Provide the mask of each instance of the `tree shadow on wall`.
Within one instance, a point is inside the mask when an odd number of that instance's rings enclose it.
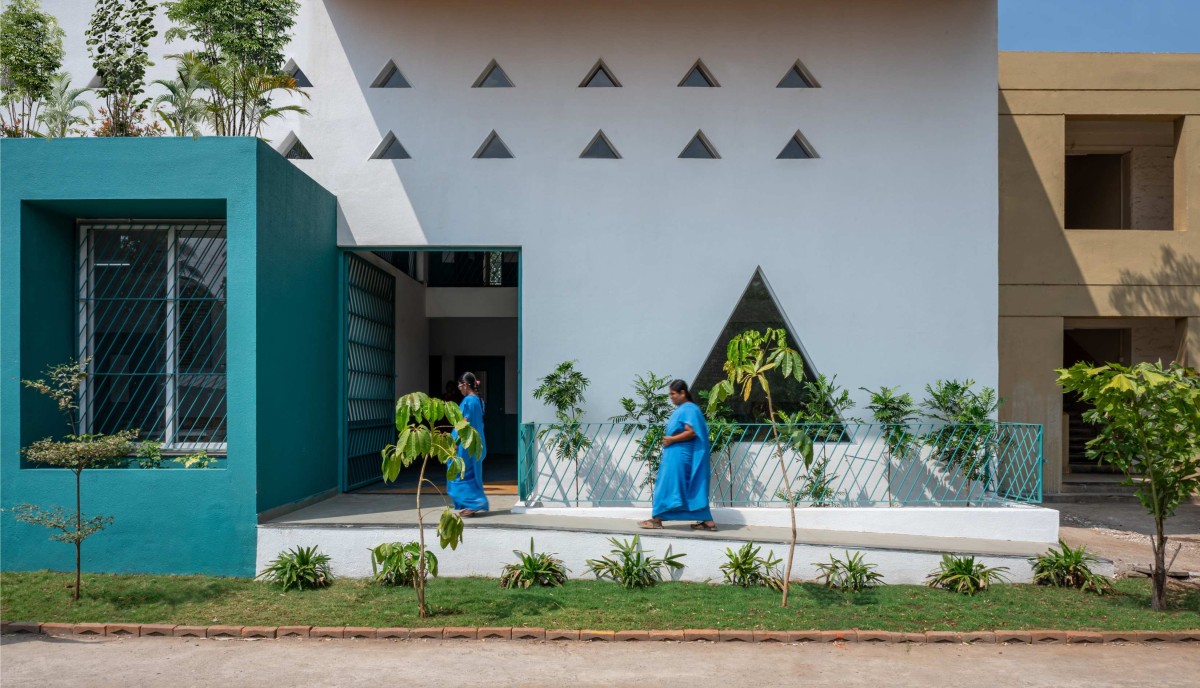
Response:
[[[1200,313],[1200,261],[1193,255],[1181,255],[1171,246],[1162,246],[1160,266],[1148,274],[1127,270],[1120,271],[1120,285],[1111,292],[1110,304],[1120,312],[1131,315],[1160,314],[1170,317],[1182,317]]]

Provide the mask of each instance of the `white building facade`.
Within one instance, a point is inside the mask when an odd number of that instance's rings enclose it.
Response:
[[[597,421],[614,414],[634,375],[648,370],[692,381],[757,267],[761,269],[811,362],[863,400],[859,387],[897,386],[919,397],[924,385],[940,378],[970,378],[994,388],[997,381],[997,236],[996,5],[991,0],[803,0],[603,2],[512,1],[304,0],[288,56],[312,84],[302,102],[311,115],[278,121],[264,135],[284,153],[298,139],[312,156],[294,163],[338,197],[337,244],[350,249],[519,250],[520,288],[478,313],[425,292],[397,298],[397,388],[419,385],[446,326],[406,327],[406,322],[454,311],[467,317],[518,317],[519,359],[506,364],[508,412],[530,422],[550,415],[531,395],[537,378],[569,358],[592,380],[586,414]],[[43,0],[69,33],[67,67],[78,85],[93,74],[82,38],[91,3]],[[186,45],[155,43],[151,79],[171,76],[171,54]],[[619,158],[581,157],[600,131]],[[493,131],[512,155],[508,158],[478,157]],[[374,160],[391,133],[410,158]],[[512,87],[476,87],[494,62]],[[584,87],[600,60],[616,86]],[[779,87],[797,64],[813,88]],[[680,157],[700,131],[710,157]],[[779,157],[797,136],[814,158]],[[712,87],[682,85],[697,66]],[[375,87],[392,78],[393,64],[410,87]]]

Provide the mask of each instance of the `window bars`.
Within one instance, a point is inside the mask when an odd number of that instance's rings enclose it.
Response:
[[[226,360],[226,229],[224,221],[80,222],[78,226],[77,348],[80,359],[90,359],[89,375],[81,390],[79,417],[85,433],[112,433],[126,429],[139,429],[143,438],[162,442],[164,453],[204,451],[224,455],[227,439]]]

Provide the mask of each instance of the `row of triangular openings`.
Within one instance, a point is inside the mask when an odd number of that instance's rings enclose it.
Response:
[[[699,129],[677,157],[687,159],[719,159],[720,156],[715,147],[702,131]],[[602,130],[598,131],[578,157],[585,159],[622,159],[621,155]],[[473,157],[480,159],[506,159],[515,157],[494,129],[485,139]],[[781,159],[811,159],[819,157],[800,131],[796,131],[776,158]],[[371,155],[370,159],[412,159],[410,155],[393,133],[389,131]],[[311,155],[293,131],[288,135],[280,149],[287,159],[300,160],[313,159]]]
[[[776,88],[819,88],[819,84],[803,64],[798,59],[779,82]],[[472,85],[476,88],[511,88],[515,85],[494,58]],[[603,60],[599,60],[580,84],[580,88],[611,87],[621,87],[621,84]],[[721,86],[704,63],[698,59],[680,82],[678,87],[706,87],[713,88]],[[371,85],[372,88],[411,88],[411,85],[392,59],[385,66]],[[306,88],[313,85],[294,59],[289,59],[283,71],[295,79],[297,87]],[[88,88],[97,88],[101,86],[99,74],[88,83]]]

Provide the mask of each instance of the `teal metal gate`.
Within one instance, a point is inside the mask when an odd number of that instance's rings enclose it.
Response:
[[[345,489],[350,490],[381,480],[381,450],[395,439],[394,417],[395,333],[394,277],[357,255],[347,254],[346,322],[344,334],[346,338],[346,406]]]

